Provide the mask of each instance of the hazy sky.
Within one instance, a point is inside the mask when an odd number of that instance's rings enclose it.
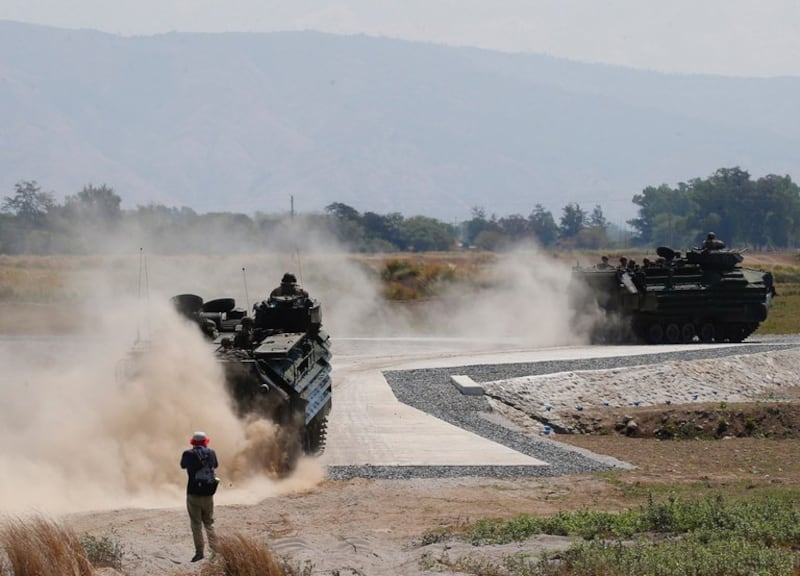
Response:
[[[265,31],[310,29],[345,34],[359,33],[454,45],[466,45],[506,51],[544,53],[583,61],[611,63],[661,71],[753,76],[800,75],[800,2],[796,0],[359,0],[322,1],[316,0],[0,0],[0,18],[70,28],[91,28],[124,35],[144,35],[172,31]]]

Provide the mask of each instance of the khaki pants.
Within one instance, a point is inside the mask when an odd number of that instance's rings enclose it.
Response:
[[[214,550],[216,545],[216,538],[213,526],[214,524],[214,505],[213,496],[203,496],[187,494],[187,507],[196,553],[200,555],[204,555],[204,547],[203,525],[208,536],[210,550]]]

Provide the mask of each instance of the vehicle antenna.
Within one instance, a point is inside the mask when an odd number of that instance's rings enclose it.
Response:
[[[140,248],[139,272],[137,297],[141,306],[143,297],[142,294],[143,286],[142,284],[144,280],[145,318],[147,323],[146,328],[149,337],[149,281],[146,258],[141,247]],[[136,337],[137,341],[140,340],[140,327],[137,322],[137,333]],[[140,320],[143,314],[139,314],[139,318]]]
[[[302,261],[300,257],[300,255],[299,250],[295,250],[295,259],[297,263],[297,267],[300,284],[302,285],[304,284],[303,280]]]
[[[146,254],[144,257],[144,268],[145,290],[145,322],[146,334],[147,338],[150,338],[151,331],[150,330],[150,315],[149,282],[149,274]]]
[[[246,315],[249,316],[249,302],[249,298],[247,285],[246,272],[246,268],[242,266],[243,279],[243,283],[245,295],[246,309]]]
[[[137,290],[137,300],[141,308],[142,275],[143,265],[143,250],[140,246],[139,270]],[[138,320],[140,320],[142,315],[138,314],[136,333],[136,341],[138,342],[140,339],[140,328]]]
[[[140,248],[139,269],[139,273],[137,291],[137,297],[141,300],[142,281],[143,259],[143,250],[144,249]]]
[[[296,244],[293,253],[297,268],[299,281],[301,285],[304,283],[303,280],[302,265],[299,252],[299,249]],[[294,219],[295,215],[294,202],[294,198],[293,194],[290,198],[290,220],[293,226]]]

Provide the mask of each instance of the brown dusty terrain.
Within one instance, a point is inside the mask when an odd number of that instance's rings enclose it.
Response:
[[[373,575],[455,573],[443,566],[463,557],[497,560],[520,551],[531,553],[570,545],[567,538],[543,537],[516,544],[476,547],[454,540],[427,543],[426,534],[436,530],[457,528],[482,518],[509,517],[522,513],[545,515],[561,511],[584,509],[616,511],[639,506],[652,494],[661,499],[673,491],[691,498],[719,492],[734,497],[778,489],[793,490],[800,485],[800,402],[795,399],[778,403],[758,402],[747,404],[699,404],[617,409],[591,410],[576,414],[586,435],[556,435],[555,440],[619,459],[637,467],[630,471],[551,478],[496,479],[490,478],[325,481],[252,504],[218,505],[217,528],[220,533],[241,533],[262,542],[294,566],[297,574],[344,575]],[[123,546],[123,574],[134,576],[199,574],[203,564],[189,564],[193,551],[187,515],[179,499],[172,508],[129,509],[76,514],[63,518],[65,524],[78,532],[112,537]],[[636,422],[635,434],[623,426],[629,418]],[[785,399],[789,391],[783,388],[780,395]]]
[[[308,574],[423,574],[442,573],[442,564],[466,556],[497,559],[521,550],[534,553],[542,549],[569,545],[566,538],[545,537],[520,544],[476,548],[456,541],[425,543],[425,534],[444,528],[455,528],[485,517],[509,517],[522,513],[546,515],[564,510],[586,509],[616,511],[640,505],[651,492],[657,497],[671,490],[695,497],[720,491],[731,496],[800,485],[800,437],[797,405],[784,403],[779,406],[757,404],[732,406],[723,416],[730,422],[727,434],[717,439],[696,439],[658,440],[651,430],[689,422],[694,429],[716,430],[721,416],[718,406],[671,407],[667,410],[642,409],[634,414],[639,425],[639,437],[630,437],[611,431],[602,434],[559,436],[556,440],[623,460],[636,466],[632,471],[554,478],[499,479],[481,478],[406,480],[325,480],[311,489],[269,499],[252,506],[218,506],[217,527],[221,533],[238,532],[262,541],[299,571],[305,568]],[[201,567],[187,562],[193,552],[185,510],[179,508],[156,510],[123,510],[71,516],[67,523],[76,530],[103,535],[113,534],[124,546],[124,573],[132,576],[197,573]],[[758,437],[736,437],[736,433],[752,433],[752,421],[758,421]],[[601,423],[613,427],[619,416],[607,413]],[[582,416],[601,429],[598,419],[589,414]]]

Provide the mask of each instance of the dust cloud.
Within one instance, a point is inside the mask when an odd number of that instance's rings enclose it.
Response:
[[[187,477],[177,464],[194,430],[206,431],[219,458],[222,486],[216,498],[221,504],[252,503],[276,494],[313,488],[326,477],[324,468],[315,458],[302,458],[292,476],[277,480],[248,464],[250,456],[268,454],[277,431],[269,423],[247,423],[237,419],[225,391],[222,372],[201,332],[178,316],[168,302],[171,296],[184,293],[198,294],[205,300],[231,296],[245,309],[266,298],[285,272],[293,272],[312,296],[322,302],[323,326],[333,337],[335,388],[336,338],[396,336],[421,337],[430,336],[488,341],[510,338],[536,347],[577,343],[584,338],[574,330],[568,304],[569,266],[530,246],[498,257],[480,282],[484,287],[467,293],[452,291],[436,301],[405,308],[383,302],[375,272],[349,255],[323,234],[304,231],[304,246],[284,245],[268,253],[236,253],[196,256],[133,255],[108,259],[110,265],[83,276],[81,287],[82,310],[74,310],[76,328],[81,329],[81,337],[0,340],[0,429],[5,473],[0,476],[0,510],[7,513],[37,512],[60,513],[132,507],[182,507]],[[150,343],[133,371],[126,359],[136,341]]]
[[[527,346],[544,347],[583,343],[587,340],[586,327],[577,323],[571,303],[577,294],[571,279],[571,266],[529,244],[499,255],[494,263],[485,270],[481,288],[468,292],[448,293],[435,305],[435,311],[429,316],[434,332],[487,341],[510,340]]]
[[[0,389],[0,432],[6,441],[2,450],[5,474],[0,477],[0,509],[7,513],[36,512],[59,513],[116,508],[179,506],[184,499],[186,476],[177,464],[194,430],[206,430],[221,462],[219,473],[226,487],[224,501],[235,501],[237,493],[248,500],[312,485],[324,475],[319,464],[305,462],[289,479],[273,481],[252,468],[249,475],[237,474],[232,466],[241,453],[246,453],[254,443],[267,444],[273,431],[266,428],[255,434],[236,418],[227,398],[220,366],[214,360],[212,349],[195,327],[176,315],[166,300],[149,304],[153,329],[148,335],[137,324],[138,303],[120,303],[97,318],[96,337],[14,342],[1,348],[4,369]],[[148,350],[137,359],[126,360],[137,332]]]

